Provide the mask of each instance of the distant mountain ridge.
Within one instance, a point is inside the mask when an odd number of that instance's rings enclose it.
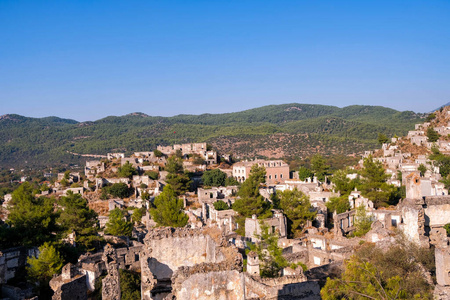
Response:
[[[449,102],[445,104],[429,112],[431,113],[435,111],[440,110],[442,108],[446,106],[450,106],[450,102]]]
[[[0,116],[0,167],[10,167],[27,165],[36,166],[44,166],[59,163],[80,163],[84,159],[67,153],[100,154],[117,151],[130,154],[134,151],[154,150],[158,144],[165,145],[190,142],[208,142],[218,150],[226,153],[230,152],[240,157],[251,156],[281,157],[290,156],[304,157],[317,152],[328,154],[348,154],[357,153],[375,146],[378,133],[382,132],[389,136],[402,135],[414,128],[414,124],[423,122],[424,114],[418,114],[411,111],[400,111],[379,106],[354,105],[341,108],[333,106],[291,103],[280,105],[270,105],[234,113],[189,115],[180,115],[169,117],[149,116],[143,113],[133,113],[122,116],[111,116],[91,122],[78,122],[74,120],[55,117],[31,118],[13,114]]]

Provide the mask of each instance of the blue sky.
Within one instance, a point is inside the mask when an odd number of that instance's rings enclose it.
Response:
[[[183,113],[190,114],[232,112],[271,104],[302,103],[333,105],[341,107],[354,104],[387,106],[395,109],[427,112],[450,101],[450,1],[316,1],[185,0],[141,1],[40,1],[0,0],[0,114],[15,113],[31,117],[56,116],[82,121],[99,119],[109,115],[122,115],[136,111],[154,115],[170,116]]]

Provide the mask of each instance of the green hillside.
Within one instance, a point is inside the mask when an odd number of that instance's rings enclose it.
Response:
[[[40,118],[29,118],[17,115],[5,115],[0,117],[0,167],[37,166],[48,166],[61,163],[80,163],[85,159],[69,153],[92,154],[106,154],[107,152],[118,151],[130,154],[134,151],[153,150],[158,144],[165,145],[190,142],[209,142],[218,150],[226,153],[230,152],[240,156],[306,156],[319,151],[325,154],[344,154],[357,153],[376,146],[377,135],[381,132],[389,136],[402,135],[414,128],[415,123],[423,122],[422,115],[411,112],[401,112],[380,106],[352,106],[341,108],[332,106],[301,104],[294,104],[272,105],[234,113],[191,115],[180,115],[172,117],[154,117],[139,113],[135,113],[119,117],[111,116],[92,122],[82,122],[54,117]]]

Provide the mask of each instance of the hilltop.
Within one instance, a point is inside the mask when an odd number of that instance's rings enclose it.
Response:
[[[239,157],[255,156],[276,157],[305,157],[318,152],[328,155],[337,154],[349,155],[360,153],[365,150],[377,147],[377,135],[382,132],[388,136],[403,135],[414,128],[414,124],[423,122],[424,115],[408,111],[399,111],[385,107],[356,105],[342,108],[331,106],[292,103],[281,105],[271,105],[233,113],[190,115],[179,115],[171,117],[148,116],[142,113],[133,113],[122,116],[111,116],[92,122],[83,122],[55,117],[32,118],[16,115],[5,115],[0,117],[0,167],[35,166],[45,166],[61,163],[82,163],[83,157],[69,153],[90,154],[105,154],[109,152],[124,152],[128,154],[134,151],[153,150],[158,144],[165,145],[179,143],[208,142],[221,153],[231,153]]]

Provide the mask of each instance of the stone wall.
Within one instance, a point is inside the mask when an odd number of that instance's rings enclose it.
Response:
[[[28,249],[23,247],[15,247],[0,251],[0,284],[4,284],[10,279],[14,277],[16,272],[21,268],[23,268],[26,264],[27,257],[36,256],[38,255],[38,250],[35,248]]]
[[[236,248],[228,247],[227,243],[220,230],[211,228],[205,229],[171,228],[156,228],[149,232],[144,240],[145,245],[141,253],[141,267],[142,285],[141,289],[143,299],[160,299],[172,291],[173,274],[180,269],[189,268],[190,273],[203,273],[195,271],[198,266],[212,265],[217,266],[231,262],[237,257],[242,259]],[[224,267],[215,271],[230,270]],[[206,270],[203,266],[200,270]],[[208,279],[197,279],[200,281]],[[183,274],[187,273],[186,269]]]
[[[80,274],[77,267],[69,263],[63,267],[61,275],[52,278],[49,284],[54,292],[52,299],[55,300],[87,300],[87,293],[88,289],[87,286],[86,275]]]
[[[262,279],[245,275],[245,283],[246,299],[256,298],[259,299],[296,299],[319,300],[321,299],[320,294],[320,285],[315,281],[306,281],[306,277],[304,275],[294,276],[286,276],[278,278],[268,279]]]

